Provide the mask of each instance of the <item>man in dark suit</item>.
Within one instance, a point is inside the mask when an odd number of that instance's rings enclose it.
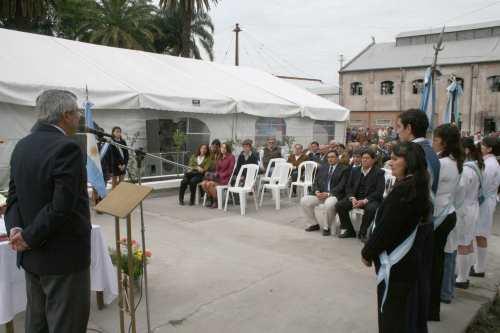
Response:
[[[376,153],[372,150],[367,150],[362,153],[362,164],[360,168],[353,168],[346,186],[346,197],[336,204],[336,209],[339,215],[341,226],[340,238],[344,238],[357,237],[348,213],[355,208],[364,210],[361,226],[359,232],[359,238],[364,240],[366,237],[367,230],[375,215],[376,211],[382,200],[385,187],[385,182],[384,171],[374,166],[376,159]]]
[[[18,254],[18,264],[25,269],[27,292],[27,304],[25,324],[26,332],[63,332],[82,333],[86,332],[90,307],[90,238],[91,230],[85,159],[84,155],[78,144],[68,136],[75,133],[81,116],[78,109],[76,96],[68,91],[49,90],[44,92],[37,98],[36,103],[39,119],[29,135],[20,140],[13,152],[10,165],[11,171],[5,219],[11,246]]]
[[[326,225],[323,226],[323,235],[328,237],[331,233],[331,226],[336,215],[335,207],[337,202],[343,198],[345,194],[345,186],[347,178],[347,167],[343,165],[339,164],[339,157],[337,151],[330,151],[327,155],[328,164],[320,166],[313,185],[313,191],[314,195],[310,195],[306,196],[301,199],[301,206],[305,216],[308,220],[308,225],[305,230],[309,232],[319,230],[320,226],[315,217],[314,211],[315,207],[323,203],[326,209]]]

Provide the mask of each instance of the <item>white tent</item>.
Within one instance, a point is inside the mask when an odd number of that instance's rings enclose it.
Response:
[[[0,29],[0,138],[8,142],[0,146],[0,188],[5,184],[8,161],[13,147],[18,139],[26,135],[36,119],[34,108],[36,98],[43,90],[57,88],[69,90],[75,93],[82,102],[85,97],[85,85],[89,91],[89,98],[95,105],[95,120],[108,130],[114,125],[119,125],[130,132],[138,130],[142,134],[139,139],[145,140],[145,119],[195,117],[207,123],[213,136],[225,139],[236,133],[240,137],[255,135],[255,121],[262,117],[286,119],[287,134],[309,140],[313,138],[313,125],[315,120],[335,122],[335,137],[343,142],[344,126],[350,111],[262,71],[250,68],[227,66],[209,62],[84,43],[40,35]]]

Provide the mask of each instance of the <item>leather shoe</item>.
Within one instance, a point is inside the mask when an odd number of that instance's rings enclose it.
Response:
[[[469,287],[469,281],[465,281],[467,282],[455,282],[455,287],[457,288],[464,289],[468,289]]]
[[[482,272],[481,273],[475,272],[474,267],[471,267],[469,275],[473,277],[477,277],[484,278],[486,273]]]
[[[342,229],[340,232],[340,233],[338,237],[341,238],[355,238],[356,236],[356,234],[352,232],[345,229]]]
[[[314,224],[316,225],[312,225],[306,228],[305,231],[308,232],[320,230],[320,228],[318,224]]]
[[[323,229],[322,234],[324,236],[330,236],[331,234],[331,233],[330,229]]]

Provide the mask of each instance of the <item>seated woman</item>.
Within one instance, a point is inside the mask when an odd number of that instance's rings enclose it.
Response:
[[[205,173],[212,165],[212,161],[208,153],[209,152],[209,148],[207,144],[201,144],[198,148],[196,153],[190,159],[188,163],[190,169],[185,173],[180,185],[179,196],[179,204],[184,206],[184,195],[186,190],[189,184],[190,190],[190,200],[189,205],[194,205],[197,185],[202,181]]]
[[[206,178],[201,184],[202,188],[206,192],[211,203],[209,207],[212,208],[218,208],[217,199],[217,195],[216,186],[221,185],[227,185],[229,181],[234,168],[235,162],[235,158],[232,154],[231,146],[225,143],[222,143],[221,148],[222,158],[216,161],[215,173],[207,173]]]
[[[395,147],[391,160],[392,173],[397,179],[393,188],[380,206],[375,219],[373,231],[361,253],[363,263],[369,267],[374,262],[378,278],[378,318],[379,332],[405,333],[410,332],[427,332],[427,309],[430,261],[426,259],[428,245],[432,238],[433,226],[431,220],[432,205],[430,200],[429,179],[424,152],[417,143],[403,143]]]

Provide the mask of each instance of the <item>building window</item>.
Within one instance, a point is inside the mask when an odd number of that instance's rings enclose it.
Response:
[[[391,120],[387,119],[376,119],[375,124],[378,127],[387,127],[391,126],[392,123]]]
[[[264,146],[268,137],[275,137],[279,144],[282,144],[283,138],[286,134],[286,124],[284,119],[278,118],[260,118],[256,121],[255,128],[255,144],[257,147]]]
[[[381,95],[390,95],[394,94],[394,82],[392,81],[383,81],[381,84]]]
[[[361,82],[352,82],[351,85],[350,89],[351,95],[363,95],[363,86]]]
[[[464,89],[464,79],[459,77],[455,77],[455,81],[461,86],[462,90]],[[452,79],[448,79],[448,84],[451,84],[452,83]]]
[[[491,76],[487,79],[489,87],[491,92],[500,92],[500,75],[494,75],[496,76]]]
[[[413,94],[421,94],[422,91],[424,87],[424,80],[420,79],[419,79],[412,81],[412,90]]]
[[[331,121],[314,121],[313,130],[313,139],[316,141],[323,143],[329,142],[331,140],[335,139],[335,122]]]

